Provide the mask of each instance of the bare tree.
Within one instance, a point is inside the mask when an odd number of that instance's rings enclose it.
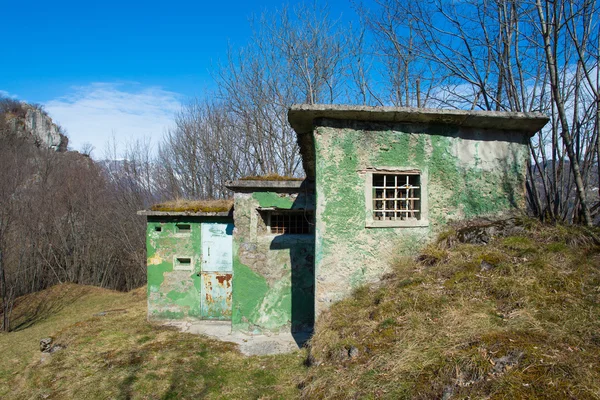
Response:
[[[248,150],[249,138],[237,129],[238,124],[234,115],[229,113],[220,103],[196,100],[187,104],[175,118],[175,128],[167,132],[159,149],[159,167],[157,178],[162,192],[168,193],[170,197],[195,198],[220,198],[228,195],[223,183],[244,175],[256,173],[258,162]]]
[[[112,170],[77,152],[62,152],[42,147],[21,129],[20,103],[4,102],[0,99],[0,219],[0,298],[3,330],[13,329],[10,319],[13,301],[18,296],[45,288],[56,283],[69,282],[92,284],[114,289],[127,290],[145,283],[145,250],[144,219],[134,213],[150,202],[147,184],[148,171],[141,168],[144,164],[142,146],[128,153],[129,160],[121,171]]]
[[[598,69],[598,7],[595,1],[586,0],[532,1],[508,0],[454,2],[447,0],[407,3],[394,0],[380,0],[379,5],[380,14],[371,14],[369,21],[371,27],[381,40],[387,58],[396,57],[399,61],[394,69],[405,76],[390,80],[389,86],[397,91],[396,100],[404,91],[404,104],[422,105],[420,92],[427,91],[428,105],[477,109],[527,112],[540,111],[550,114],[552,120],[550,126],[530,142],[531,156],[528,180],[529,203],[533,211],[543,219],[572,221],[580,219],[587,224],[592,224],[587,198],[591,172],[598,170],[598,101],[597,80],[594,75]],[[411,64],[413,71],[420,69],[419,79],[410,77]]]
[[[91,157],[92,153],[95,149],[95,148],[90,142],[86,142],[82,145],[80,153],[86,156]]]
[[[28,160],[28,144],[24,138],[17,136],[2,117],[0,117],[0,137],[3,143],[0,147],[0,293],[2,304],[2,330],[6,331],[10,330],[10,317],[13,301],[16,293],[12,284],[7,266],[11,261],[11,252],[16,244],[12,236],[14,224],[21,211],[20,194],[19,192],[26,180],[31,170]]]
[[[223,104],[234,116],[233,121],[250,155],[256,162],[257,174],[278,173],[282,175],[295,175],[299,173],[300,163],[295,134],[287,122],[287,108],[294,103],[330,103],[338,101],[348,94],[349,59],[351,41],[344,26],[330,17],[328,7],[314,3],[309,6],[301,4],[291,8],[285,8],[273,14],[265,14],[252,24],[254,29],[249,45],[236,51],[230,49],[227,61],[219,67],[216,76],[219,87],[219,96]]]

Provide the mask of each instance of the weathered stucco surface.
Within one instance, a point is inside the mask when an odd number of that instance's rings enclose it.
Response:
[[[524,207],[525,195],[524,181],[526,165],[528,136],[518,132],[499,132],[485,129],[459,128],[446,125],[428,125],[393,123],[364,123],[321,119],[314,133],[316,168],[316,238],[315,253],[317,314],[364,282],[377,279],[388,270],[395,258],[413,255],[421,245],[450,220],[501,213],[510,210]],[[399,168],[422,170],[427,175],[428,225],[422,227],[366,228],[365,192],[367,171],[378,168]]]
[[[314,320],[314,235],[273,235],[267,230],[266,211],[260,212],[258,208],[274,208],[282,210],[314,209],[314,194],[266,191],[250,193],[236,193],[234,205],[235,227],[233,236],[234,244],[234,259],[232,329],[253,333],[301,330],[312,327]]]
[[[148,315],[149,319],[198,319],[202,318],[201,301],[201,287],[202,283],[200,274],[202,257],[201,242],[201,222],[231,222],[231,219],[216,218],[183,217],[148,217],[147,230],[147,265]],[[190,257],[192,261],[192,271],[174,269],[174,257]],[[177,224],[190,224],[190,233],[180,233],[177,229]]]

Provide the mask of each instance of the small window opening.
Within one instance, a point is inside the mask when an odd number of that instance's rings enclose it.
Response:
[[[373,192],[373,216],[374,220],[386,221],[417,220],[421,220],[421,195],[420,176],[415,173],[410,174],[373,174],[372,188]]]
[[[155,229],[156,232],[160,232],[162,231],[162,227],[158,226],[156,226]]]
[[[272,213],[270,220],[270,229],[272,234],[308,234],[312,233],[313,219],[312,213],[304,212],[293,212],[289,213]]]
[[[190,257],[175,257],[174,260],[174,270],[188,270],[188,271],[193,269],[192,262],[192,258]]]
[[[178,234],[179,233],[190,233],[191,231],[191,225],[189,224],[177,224],[176,226]]]

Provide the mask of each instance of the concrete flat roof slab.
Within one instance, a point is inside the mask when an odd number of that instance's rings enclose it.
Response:
[[[521,131],[526,132],[532,135],[541,129],[549,120],[547,116],[538,112],[525,113],[513,112],[477,111],[450,109],[438,109],[399,107],[384,107],[341,105],[317,105],[299,104],[291,106],[288,112],[288,119],[291,125],[298,134],[312,132],[315,119],[322,118],[359,121],[376,122],[416,123],[427,124],[444,124],[465,127],[500,130]]]
[[[232,217],[231,211],[221,212],[198,212],[176,211],[159,211],[143,210],[137,211],[137,215],[146,216],[176,217],[178,216],[201,217]]]
[[[298,192],[301,190],[312,189],[313,187],[312,183],[306,180],[236,180],[234,181],[230,181],[225,184],[227,188],[235,192],[244,192],[267,191]]]

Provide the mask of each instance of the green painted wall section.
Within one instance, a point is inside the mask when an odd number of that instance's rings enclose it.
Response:
[[[147,243],[148,318],[153,319],[199,319],[201,315],[201,278],[197,275],[200,271],[202,258],[201,249],[201,222],[231,222],[230,220],[219,218],[169,217],[148,217],[146,237]],[[193,269],[190,271],[173,269],[174,257],[191,257]],[[181,224],[189,224],[191,229],[189,233],[183,233],[176,228]]]
[[[248,267],[238,261],[234,263],[234,285],[236,289],[234,297],[234,311],[231,325],[237,330],[242,330],[254,333],[271,332],[277,332],[284,328],[290,328],[292,319],[291,294],[291,280],[281,279],[271,286],[267,282],[265,278],[257,274]]]
[[[257,192],[251,194],[235,193],[234,267],[233,292],[232,329],[253,333],[278,332],[284,330],[300,330],[311,328],[314,322],[314,235],[273,235],[268,230],[266,213],[256,210],[260,207],[266,208],[273,207],[290,209],[297,208],[314,207],[314,196],[291,193]]]
[[[526,140],[518,133],[505,135],[487,131],[463,131],[449,127],[420,127],[412,125],[392,125],[356,124],[350,129],[334,123],[329,126],[317,127],[315,134],[316,171],[316,238],[315,253],[317,314],[328,307],[331,303],[344,297],[355,287],[369,281],[378,279],[398,258],[414,255],[422,245],[451,220],[494,214],[524,207],[524,182],[527,154]],[[427,185],[429,222],[426,227],[366,228],[367,212],[365,192],[367,171],[375,168],[401,168],[426,170],[428,177]]]
[[[292,209],[294,201],[290,197],[285,194],[281,194],[273,192],[256,192],[252,194],[252,198],[258,201],[258,205],[263,208],[272,207],[284,209]]]
[[[233,309],[232,324],[236,326],[240,326],[258,319],[257,313],[261,303],[269,290],[269,286],[264,278],[251,270],[251,269],[241,263],[238,258],[236,249],[234,246],[234,270],[233,285],[235,289],[233,300]]]

